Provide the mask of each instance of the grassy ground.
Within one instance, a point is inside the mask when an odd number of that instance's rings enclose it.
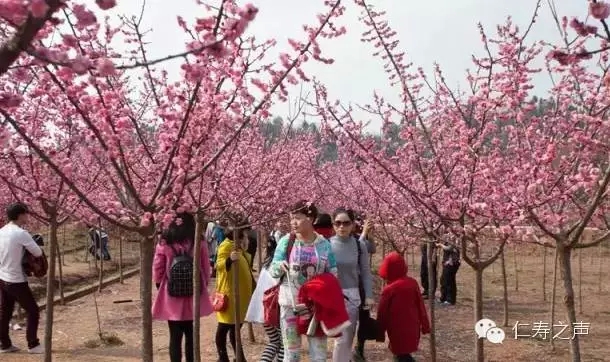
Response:
[[[102,293],[97,295],[102,332],[116,336],[124,344],[120,346],[105,346],[94,348],[98,333],[93,295],[56,308],[54,333],[54,353],[58,361],[139,361],[140,314],[139,303],[113,304],[114,299],[138,299],[138,277],[127,280],[123,285],[118,284],[107,287]],[[543,274],[544,259],[541,248],[520,245],[515,256],[512,247],[506,254],[510,306],[508,326],[502,327],[507,336],[502,344],[485,343],[485,361],[570,361],[568,340],[555,339],[555,351],[551,351],[550,342],[537,338],[521,337],[515,340],[512,328],[517,321],[523,324],[532,324],[539,321],[549,321],[553,270],[553,258],[551,250],[547,250],[547,274]],[[582,262],[582,313],[578,313],[578,319],[590,324],[588,334],[581,336],[582,361],[605,361],[610,353],[610,347],[607,342],[610,337],[610,311],[606,302],[610,296],[610,284],[603,278],[600,292],[599,265],[610,254],[607,249],[594,248],[573,257],[574,282],[577,298],[577,312],[581,309],[578,304],[579,278],[579,261]],[[456,306],[437,306],[436,315],[437,361],[474,361],[474,314],[472,305],[474,274],[464,262],[458,273],[458,302]],[[484,277],[484,315],[493,320],[501,327],[503,317],[502,284],[499,262],[486,270]],[[214,315],[202,319],[202,361],[213,361],[217,358],[213,340],[216,323]],[[168,361],[168,328],[163,322],[155,322],[153,331],[155,351],[155,361]],[[263,347],[264,338],[262,328],[254,326],[255,342],[249,342],[245,327],[242,333],[246,355],[249,361],[257,361]],[[389,361],[391,357],[383,344],[369,342],[366,351],[369,361]],[[555,322],[565,321],[562,284],[558,279],[556,315]],[[420,350],[415,356],[419,361],[429,360],[428,336],[423,336],[420,346]],[[419,279],[419,255],[409,255],[410,274]],[[39,357],[17,354],[3,357],[2,361],[38,361]],[[19,346],[24,346],[24,331],[13,331],[13,340]],[[602,265],[602,274],[607,277],[610,268],[606,263]],[[531,333],[528,327],[519,327],[519,334]],[[542,279],[546,278],[546,298],[543,298]],[[373,262],[378,265],[379,257]]]

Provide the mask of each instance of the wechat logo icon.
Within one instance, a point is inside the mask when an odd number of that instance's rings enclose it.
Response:
[[[496,344],[501,344],[505,338],[505,332],[501,328],[497,327],[496,323],[492,320],[484,318],[476,322],[474,328],[476,333],[479,338],[485,338],[490,342]]]

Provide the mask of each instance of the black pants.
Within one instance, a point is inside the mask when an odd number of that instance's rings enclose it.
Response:
[[[27,316],[26,333],[28,348],[32,348],[37,347],[40,343],[37,336],[37,332],[39,321],[39,309],[36,301],[27,282],[19,283],[11,283],[0,280],[0,348],[5,349],[12,346],[12,342],[9,336],[9,325],[14,311],[15,303],[19,303],[26,312]]]
[[[456,303],[457,288],[456,281],[456,275],[459,268],[459,264],[455,265],[444,265],[443,268],[441,278],[441,293],[440,302],[449,302],[451,305]]]
[[[415,359],[409,354],[403,354],[405,355],[394,356],[394,362],[415,362]]]
[[[421,261],[421,265],[420,274],[421,284],[424,290],[425,295],[429,295],[430,290],[433,296],[434,296],[437,287],[436,283],[437,279],[437,267],[436,263],[433,263],[431,268],[428,268],[427,255],[422,255]],[[428,279],[429,275],[429,270],[431,270],[433,277],[433,282],[431,290],[429,288],[429,281]]]
[[[182,340],[184,335],[185,341],[185,356],[186,362],[190,362],[194,361],[193,332],[193,321],[168,321],[170,336],[169,348],[170,360],[172,362],[182,362]]]
[[[215,339],[215,342],[219,358],[218,361],[221,362],[230,362],[228,355],[227,346],[227,334],[229,335],[229,339],[235,355],[236,347],[235,328],[235,324],[218,323]],[[244,354],[242,349],[242,361],[246,361]],[[242,324],[238,327],[241,329]]]

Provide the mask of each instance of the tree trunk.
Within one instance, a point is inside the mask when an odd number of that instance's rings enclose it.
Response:
[[[476,324],[479,320],[483,319],[483,269],[477,268],[475,270],[474,307],[474,324]],[[476,362],[484,362],[484,342],[485,338],[480,338],[475,333],[475,346]]]
[[[501,268],[503,287],[503,326],[508,326],[509,313],[509,309],[507,280],[505,261],[505,255],[504,249],[500,255]]]
[[[66,223],[64,222],[62,229],[62,247],[65,253],[66,237]],[[67,266],[67,264],[65,264],[65,255],[62,255],[62,264],[65,266]],[[61,272],[61,267],[60,270]]]
[[[432,268],[436,268],[437,266],[435,258],[436,254],[432,243],[427,247],[427,251],[428,281],[428,298],[430,318],[430,329],[431,327],[430,336],[430,362],[436,362],[436,349],[435,326],[435,297],[433,291],[433,286],[435,286],[437,282],[435,279],[436,273],[432,272]]]
[[[54,209],[50,216],[49,235],[49,255],[48,260],[49,262],[47,275],[46,304],[46,317],[44,343],[44,362],[52,362],[52,347],[53,325],[54,300],[55,290],[55,264],[57,259],[56,255],[57,247],[57,233],[58,231],[57,216]]]
[[[240,318],[240,304],[239,281],[239,277],[238,270],[239,262],[231,263],[232,279],[232,287],[234,296],[234,305],[235,337],[236,346],[235,351],[235,362],[246,362],[242,360],[242,351],[241,330],[240,326],[241,322]],[[239,245],[240,242],[237,237],[237,232],[234,232],[233,239],[235,246]]]
[[[410,247],[411,251],[411,265],[416,265],[416,260],[415,253],[416,255],[416,250],[414,246],[412,246]]]
[[[95,269],[98,270],[98,257],[97,257],[99,250],[99,248],[97,244],[94,239],[93,243],[94,247],[94,253],[93,257]]]
[[[603,256],[603,251],[602,246],[603,242],[599,244],[598,261],[599,261],[598,268],[598,292],[602,293],[602,267],[604,259]]]
[[[260,230],[258,230],[256,234],[257,241],[258,267],[259,274],[262,269],[262,243],[263,239],[262,237],[264,233]],[[251,343],[255,343],[255,337],[252,323],[247,323],[248,334],[248,338]],[[254,264],[254,260],[252,260],[252,269]]]
[[[385,240],[382,240],[382,260],[385,259],[386,253],[386,244]],[[381,283],[383,288],[386,284],[386,283],[385,279],[382,279]],[[601,281],[601,278],[600,279]]]
[[[60,304],[65,306],[64,295],[63,277],[63,273],[62,260],[65,259],[61,257],[61,252],[60,247],[58,242],[55,243],[56,247],[57,259],[58,264],[59,282],[58,282],[60,298]],[[65,232],[65,228],[64,226],[64,230]]]
[[[258,268],[259,272],[262,270],[263,258],[262,254],[263,250],[263,244],[267,246],[267,240],[266,233],[261,230],[257,233],[258,242],[257,243],[258,264]]]
[[[196,224],[194,240],[193,271],[193,284],[194,288],[193,299],[193,336],[194,360],[197,362],[201,362],[200,341],[200,309],[202,285],[200,269],[202,268],[201,263],[201,241],[203,233],[204,221],[202,212],[198,211],[196,215]]]
[[[104,259],[102,251],[103,249],[101,237],[100,238],[99,253],[100,265],[98,273],[98,283],[99,281],[98,288],[98,292],[101,292],[103,287],[104,266]]]
[[[152,270],[154,251],[154,240],[152,235],[144,236],[140,246],[140,294],[142,319],[141,330],[141,358],[142,362],[153,362],[153,337],[152,330],[153,326],[152,319]]]
[[[551,350],[555,350],[554,341],[553,334],[554,334],[552,326],[554,325],[555,313],[555,308],[557,279],[558,261],[558,257],[559,253],[557,249],[555,249],[555,252],[553,278],[552,292],[551,301],[550,321],[551,331],[551,339],[550,337]]]
[[[578,250],[578,287],[579,309],[579,314],[583,315],[583,306],[582,287],[583,282],[582,277],[582,250],[580,247]]]
[[[247,323],[248,332],[248,336],[249,340],[251,343],[255,343],[256,342],[254,332],[252,323]]]
[[[119,237],[119,258],[118,262],[119,274],[119,281],[122,285],[124,283],[123,276],[123,241],[124,237],[122,232]]]
[[[573,282],[571,266],[571,255],[572,249],[563,245],[563,241],[557,242],[559,254],[559,264],[564,287],[565,296],[564,297],[564,304],[566,311],[566,316],[569,323],[569,333],[574,336],[570,340],[570,350],[573,362],[581,362],[579,339],[578,334],[574,335],[573,331],[574,325],[576,322],[576,316],[574,296]]]
[[[518,291],[519,285],[518,270],[517,255],[516,244],[513,250],[513,256],[515,275],[515,290]]]
[[[546,248],[547,247],[543,247],[542,249],[543,253],[543,271],[542,286],[543,302],[546,302],[546,274],[547,264],[547,260],[546,255],[547,257]]]

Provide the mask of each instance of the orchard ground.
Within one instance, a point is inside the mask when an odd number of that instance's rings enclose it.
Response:
[[[139,361],[140,326],[139,287],[138,277],[126,279],[124,284],[109,285],[97,296],[102,332],[117,336],[124,344],[120,346],[92,346],[98,337],[94,298],[90,295],[62,306],[56,306],[53,342],[54,358],[61,361]],[[544,262],[541,247],[519,246],[516,254],[517,276],[515,278],[515,261],[512,247],[506,254],[509,300],[509,326],[503,328],[507,336],[502,344],[485,343],[486,361],[570,361],[569,340],[555,339],[555,352],[551,351],[549,341],[536,338],[520,337],[515,340],[512,328],[517,321],[531,327],[519,327],[519,334],[532,334],[531,325],[539,321],[550,321],[550,302],[553,278],[553,250],[547,250],[546,284],[547,298],[543,302],[542,283]],[[580,259],[576,253],[573,259],[574,282],[578,312],[579,271],[579,258],[582,262],[582,275],[583,313],[578,315],[577,319],[590,324],[588,334],[581,336],[582,361],[604,361],[606,356],[610,355],[610,311],[606,305],[610,295],[610,284],[606,281],[610,269],[607,264],[602,264],[602,292],[599,291],[599,263],[610,254],[608,249],[595,248],[583,251]],[[438,361],[474,361],[474,325],[472,304],[474,272],[463,262],[458,274],[458,304],[454,307],[437,305],[436,310]],[[497,262],[486,270],[484,281],[484,316],[493,320],[501,327],[503,316],[501,265]],[[216,361],[216,352],[213,340],[217,321],[213,315],[202,319],[201,336],[203,361]],[[155,361],[168,361],[168,331],[165,322],[154,322],[154,341]],[[261,326],[254,326],[255,342],[249,342],[246,328],[241,332],[248,361],[257,361],[263,348],[265,339]],[[390,361],[391,357],[382,343],[367,342],[366,353],[369,361]],[[562,283],[558,273],[556,314],[555,321],[565,320]],[[2,361],[38,361],[40,357],[20,353],[3,356]],[[419,254],[408,256],[410,275],[419,280]],[[420,351],[414,355],[417,360],[427,360],[428,336],[423,336],[420,345]],[[23,348],[25,341],[25,330],[11,332],[14,343]],[[136,302],[117,305],[112,301],[133,298]],[[44,327],[44,312],[41,317],[41,332]],[[380,265],[377,257],[373,266]],[[330,339],[329,352],[333,344]]]

